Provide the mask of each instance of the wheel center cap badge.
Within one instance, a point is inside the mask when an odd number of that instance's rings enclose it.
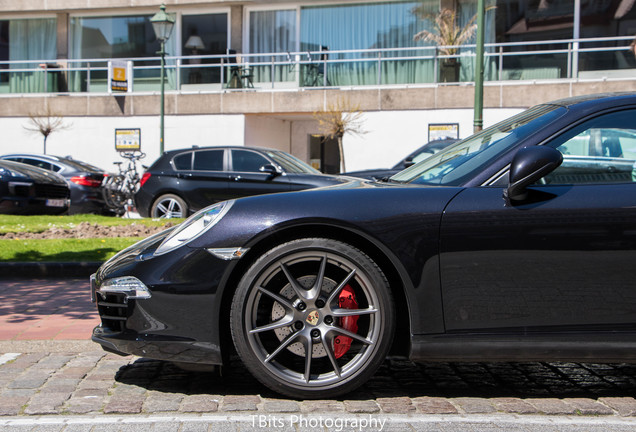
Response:
[[[311,325],[315,325],[318,323],[319,319],[319,314],[317,310],[315,310],[308,314],[308,315],[305,321]]]

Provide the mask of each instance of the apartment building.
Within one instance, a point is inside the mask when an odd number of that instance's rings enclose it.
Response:
[[[166,10],[174,19],[174,27],[165,44],[165,149],[214,145],[240,145],[269,147],[287,151],[325,171],[338,171],[338,155],[334,141],[325,138],[314,114],[339,105],[363,111],[363,135],[344,135],[347,170],[391,166],[405,155],[431,139],[446,136],[467,137],[473,130],[475,35],[470,31],[477,8],[477,0],[364,1],[276,1],[166,0]],[[0,2],[0,126],[4,132],[0,142],[0,153],[19,151],[42,152],[42,136],[29,130],[33,116],[63,117],[62,125],[48,139],[47,152],[83,159],[108,169],[118,157],[115,147],[116,130],[138,130],[147,164],[159,156],[161,83],[160,46],[149,20],[160,10],[157,2],[142,0],[31,0],[19,2]],[[484,122],[486,126],[536,103],[577,94],[636,90],[636,61],[629,47],[636,33],[636,7],[631,0],[488,0],[485,15]],[[454,46],[438,40],[440,11],[451,11],[455,26],[469,30],[469,38]],[[124,69],[125,85],[113,86],[114,69]]]

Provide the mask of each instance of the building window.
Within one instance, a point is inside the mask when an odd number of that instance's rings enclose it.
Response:
[[[0,61],[26,61],[18,63],[5,64],[1,66],[3,70],[20,69],[38,69],[41,63],[43,68],[34,72],[0,72],[0,85],[4,91],[9,91],[15,93],[46,92],[58,91],[58,81],[60,77],[60,73],[48,72],[48,66],[55,67],[49,60],[55,60],[57,56],[57,20],[53,18],[44,18],[42,19],[30,19],[0,20]]]
[[[150,22],[151,15],[138,15],[136,16],[97,17],[75,17],[71,18],[70,38],[71,42],[71,59],[99,59],[157,57],[160,46]],[[107,62],[93,62],[89,64],[93,71],[79,71],[69,75],[71,91],[95,91],[102,92],[107,90]],[[134,88],[138,90],[156,90],[160,71],[157,60],[145,62],[136,60],[135,67],[151,65],[155,67],[148,69],[136,69],[134,73]],[[176,89],[174,60],[166,59],[166,72],[168,89]],[[174,34],[166,42],[166,51],[169,56],[177,55],[176,44],[176,38]],[[74,63],[79,67],[87,67],[88,63]]]
[[[228,13],[216,13],[214,14],[188,15],[182,15],[182,51],[184,56],[222,55],[228,52]],[[205,65],[220,63],[220,59],[191,58],[185,59],[182,74],[182,84],[220,83],[220,68]]]
[[[249,16],[249,50],[251,54],[264,53],[284,53],[297,51],[296,34],[296,9],[292,10],[282,10],[252,11]],[[294,79],[294,75],[288,66],[277,66],[274,70],[274,74],[272,78],[272,69],[268,66],[258,66],[252,68],[253,80],[257,82],[273,82],[290,81]],[[250,57],[249,61],[267,63],[272,61],[270,55],[260,57]],[[284,61],[286,58],[277,58],[276,61]]]
[[[390,83],[407,83],[433,81],[433,61],[411,60],[383,62],[381,71],[378,68],[377,53],[370,56],[366,53],[329,53],[335,50],[354,50],[409,47],[422,46],[422,44],[414,41],[413,36],[427,24],[412,12],[421,2],[404,2],[374,3],[330,6],[302,7],[300,21],[300,50],[304,52],[313,52],[312,57],[313,62],[303,72],[305,86],[324,85],[368,85]],[[384,54],[392,57],[399,56],[414,55],[414,52],[397,51]],[[333,60],[351,60],[346,62],[324,64],[324,59]],[[431,12],[439,9],[439,2],[430,2]]]

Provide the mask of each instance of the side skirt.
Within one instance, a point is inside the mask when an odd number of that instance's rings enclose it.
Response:
[[[636,332],[603,332],[589,334],[575,333],[520,335],[482,335],[412,335],[410,359],[414,361],[549,361],[590,361],[607,363],[614,362],[636,363]]]

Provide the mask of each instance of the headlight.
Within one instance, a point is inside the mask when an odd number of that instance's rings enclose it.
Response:
[[[129,276],[123,277],[110,279],[106,279],[102,284],[97,291],[98,292],[103,295],[114,294],[124,294],[127,299],[146,299],[151,298],[151,294],[145,284],[135,277]]]
[[[0,168],[0,176],[14,177],[18,177],[18,174],[17,174],[11,170],[6,168]]]
[[[159,246],[154,253],[154,255],[162,255],[190,242],[200,236],[213,226],[220,221],[223,216],[227,213],[233,204],[235,200],[229,200],[203,209],[193,215],[175,229]]]

